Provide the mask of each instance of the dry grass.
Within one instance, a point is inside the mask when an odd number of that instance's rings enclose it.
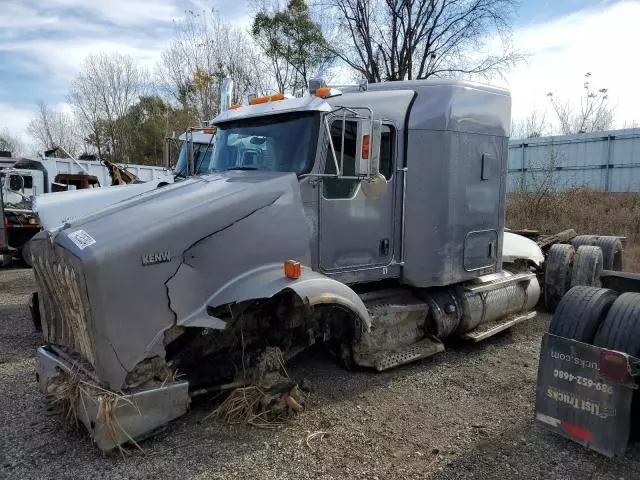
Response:
[[[139,444],[132,438],[119,422],[116,413],[120,405],[128,404],[138,409],[132,402],[122,395],[102,388],[92,382],[85,380],[80,372],[76,371],[70,372],[60,371],[50,381],[47,387],[47,396],[52,407],[63,415],[63,419],[70,424],[78,425],[79,412],[78,408],[83,408],[85,417],[88,415],[84,399],[90,399],[97,402],[98,406],[96,421],[103,424],[120,453],[124,456],[127,452],[118,440],[121,431],[131,444],[143,451]]]
[[[303,411],[305,399],[303,393],[296,383],[290,379],[284,365],[284,361],[281,350],[276,347],[268,347],[261,356],[251,375],[250,385],[233,389],[223,402],[211,413],[205,419],[214,418],[230,424],[246,423],[257,427],[270,429],[279,428],[288,420]]]
[[[510,228],[515,229],[528,228],[538,230],[545,234],[553,234],[571,227],[579,234],[617,235],[627,237],[624,266],[626,271],[640,271],[640,193],[608,193],[590,189],[580,188],[566,191],[541,195],[521,192],[509,193],[507,201],[506,225]]]

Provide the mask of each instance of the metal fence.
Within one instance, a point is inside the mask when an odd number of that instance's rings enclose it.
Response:
[[[514,139],[509,142],[508,173],[507,185],[508,191],[520,190],[537,191],[549,188],[563,190],[573,187],[584,186],[609,192],[640,192],[640,128],[583,134],[543,137],[532,139]]]

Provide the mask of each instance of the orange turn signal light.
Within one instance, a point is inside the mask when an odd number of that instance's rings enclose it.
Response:
[[[331,89],[330,87],[320,87],[322,88],[317,88],[315,92],[315,96],[323,98],[328,97],[326,96],[330,95]]]
[[[362,159],[367,160],[369,159],[370,147],[370,136],[368,135],[364,135],[362,139]]]
[[[205,134],[215,134],[216,130],[216,128],[206,127],[191,127],[191,130],[201,132]]]
[[[287,278],[292,279],[298,279],[301,275],[301,263],[293,260],[288,260],[284,262],[284,273]]]
[[[267,96],[252,98],[249,102],[250,105],[254,105],[266,103],[274,101],[278,101],[286,99],[284,93],[278,93],[278,94]]]
[[[243,106],[240,104],[232,104],[229,108],[229,110],[232,110],[237,109]]]

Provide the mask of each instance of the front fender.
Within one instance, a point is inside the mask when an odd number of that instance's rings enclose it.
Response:
[[[270,298],[287,289],[294,291],[304,301],[310,305],[335,304],[340,305],[350,311],[360,319],[364,331],[369,331],[371,324],[371,320],[365,305],[357,294],[348,286],[314,271],[306,267],[302,267],[300,278],[294,280],[285,277],[282,263],[266,265],[238,276],[224,286],[210,298],[197,313],[183,320],[180,325],[187,327],[193,327],[224,328],[225,323],[207,314],[207,307],[216,307],[256,299]]]

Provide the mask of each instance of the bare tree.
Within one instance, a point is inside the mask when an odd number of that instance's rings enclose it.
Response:
[[[512,48],[510,42],[511,19],[517,5],[517,0],[317,0],[315,7],[333,10],[335,20],[330,28],[334,33],[330,48],[340,59],[371,82],[387,80],[422,79],[434,76],[447,77],[464,75],[489,76],[499,73],[512,66],[524,57]],[[499,54],[489,53],[488,43],[496,35],[501,39],[502,47]]]
[[[219,106],[219,91],[222,80],[226,77],[233,79],[235,84],[234,101],[238,101],[246,94],[253,91],[262,91],[265,83],[264,76],[260,71],[260,67],[263,63],[256,53],[245,33],[225,22],[216,11],[188,11],[185,19],[175,22],[175,38],[163,53],[156,69],[157,81],[169,95],[186,107],[192,108],[200,120],[208,120],[217,114]]]
[[[137,102],[140,95],[145,92],[147,84],[145,72],[137,65],[133,57],[116,53],[108,54],[103,53],[88,56],[74,82],[68,100],[73,104],[83,121],[89,132],[96,136],[96,145],[106,145],[107,152],[117,161],[128,161],[126,157],[130,140],[131,125],[127,125],[122,120],[126,115],[129,108]]]
[[[511,139],[525,139],[538,138],[543,136],[550,132],[550,128],[546,120],[546,114],[536,109],[534,109],[532,113],[527,117],[523,119],[513,121],[511,129]]]
[[[77,120],[80,130],[89,143],[95,147],[100,158],[105,153],[106,141],[103,135],[102,120],[102,111],[100,107],[100,96],[95,85],[82,74],[76,78],[72,84],[70,92],[67,96],[67,100],[73,107],[75,116]]]
[[[580,100],[580,108],[576,110],[569,101],[563,101],[551,92],[547,94],[560,125],[560,131],[564,134],[586,133],[611,129],[613,125],[613,108],[609,105],[608,88],[593,89],[591,82],[592,73],[588,72],[585,75],[585,81],[583,87],[584,91]]]
[[[61,147],[72,155],[76,154],[81,146],[80,137],[74,118],[69,114],[51,109],[44,101],[37,102],[38,112],[35,117],[30,120],[27,127],[27,131],[34,139],[38,147],[44,150],[48,150],[57,147]]]
[[[6,151],[10,151],[15,156],[21,153],[23,149],[22,142],[7,129],[6,128],[0,131],[0,150]]]

